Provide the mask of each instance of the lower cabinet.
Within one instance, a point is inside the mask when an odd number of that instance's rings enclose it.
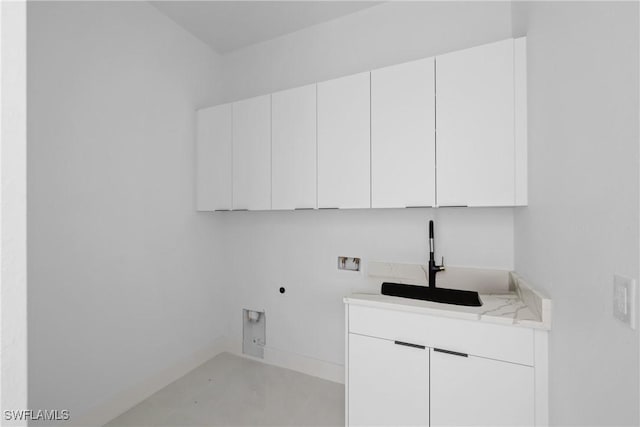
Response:
[[[430,384],[432,392],[430,402],[431,426],[530,426],[534,425],[534,368],[517,364],[468,355],[453,354],[431,349]]]
[[[350,425],[386,425],[429,425],[429,349],[383,339],[349,334],[349,357],[354,363],[349,365],[349,408],[348,421]]]
[[[450,426],[542,426],[547,424],[545,417],[547,395],[543,385],[546,374],[546,363],[543,355],[536,374],[535,362],[539,356],[534,355],[534,331],[527,329],[383,309],[375,309],[347,304],[347,366],[346,423],[352,426],[377,425]],[[508,350],[511,345],[519,346],[515,352]],[[519,345],[519,334],[524,340]],[[536,390],[536,380],[541,383]]]

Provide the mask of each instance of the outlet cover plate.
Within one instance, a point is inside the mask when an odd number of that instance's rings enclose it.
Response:
[[[615,274],[614,276],[613,291],[613,316],[624,323],[628,324],[632,329],[636,329],[636,315],[637,311],[636,302],[636,291],[637,285],[635,280],[621,275]]]
[[[360,271],[361,259],[356,257],[350,257],[338,256],[338,270],[355,271],[355,272]]]

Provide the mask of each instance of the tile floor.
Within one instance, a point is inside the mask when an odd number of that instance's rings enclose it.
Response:
[[[110,422],[107,426],[335,426],[344,425],[344,386],[339,384],[278,367],[268,365],[226,353],[222,353],[166,387]]]

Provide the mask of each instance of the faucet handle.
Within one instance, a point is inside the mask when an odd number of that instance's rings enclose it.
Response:
[[[446,269],[445,268],[444,259],[443,255],[441,258],[441,265],[439,266],[441,269],[442,270]]]

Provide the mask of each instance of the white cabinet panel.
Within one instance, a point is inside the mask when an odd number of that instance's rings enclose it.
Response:
[[[306,86],[272,94],[272,209],[316,208],[316,84]]]
[[[370,208],[370,73],[366,72],[317,84],[318,107],[318,208]]]
[[[371,76],[371,175],[372,208],[417,206],[435,206],[435,99],[434,58],[426,59],[407,63],[372,71]]]
[[[522,37],[514,40],[514,82],[515,132],[515,206],[522,206],[528,204],[528,155],[527,126],[527,50],[526,37]]]
[[[197,211],[229,210],[232,208],[232,113],[231,104],[226,104],[200,110],[197,113],[197,146],[196,150],[197,166]]]
[[[532,329],[480,322],[473,320],[457,319],[370,307],[351,305],[349,309],[349,317],[348,330],[353,333],[420,344],[430,347],[443,347],[448,349],[495,359],[533,366],[533,333]]]
[[[271,96],[267,95],[233,103],[233,209],[266,210],[271,209]]]
[[[439,352],[431,349],[431,368],[430,372],[431,382],[431,426],[460,426],[464,425],[487,426],[534,426],[534,368],[520,365],[472,356],[465,357]]]
[[[436,58],[437,158],[437,201],[440,206],[460,205],[477,206],[507,206],[515,204],[514,146],[514,41],[511,39],[443,55]]]
[[[429,349],[411,347],[397,344],[392,341],[353,334],[349,334],[348,423],[352,426],[363,425],[368,426],[375,425],[398,426],[402,425],[425,426],[429,425]]]

